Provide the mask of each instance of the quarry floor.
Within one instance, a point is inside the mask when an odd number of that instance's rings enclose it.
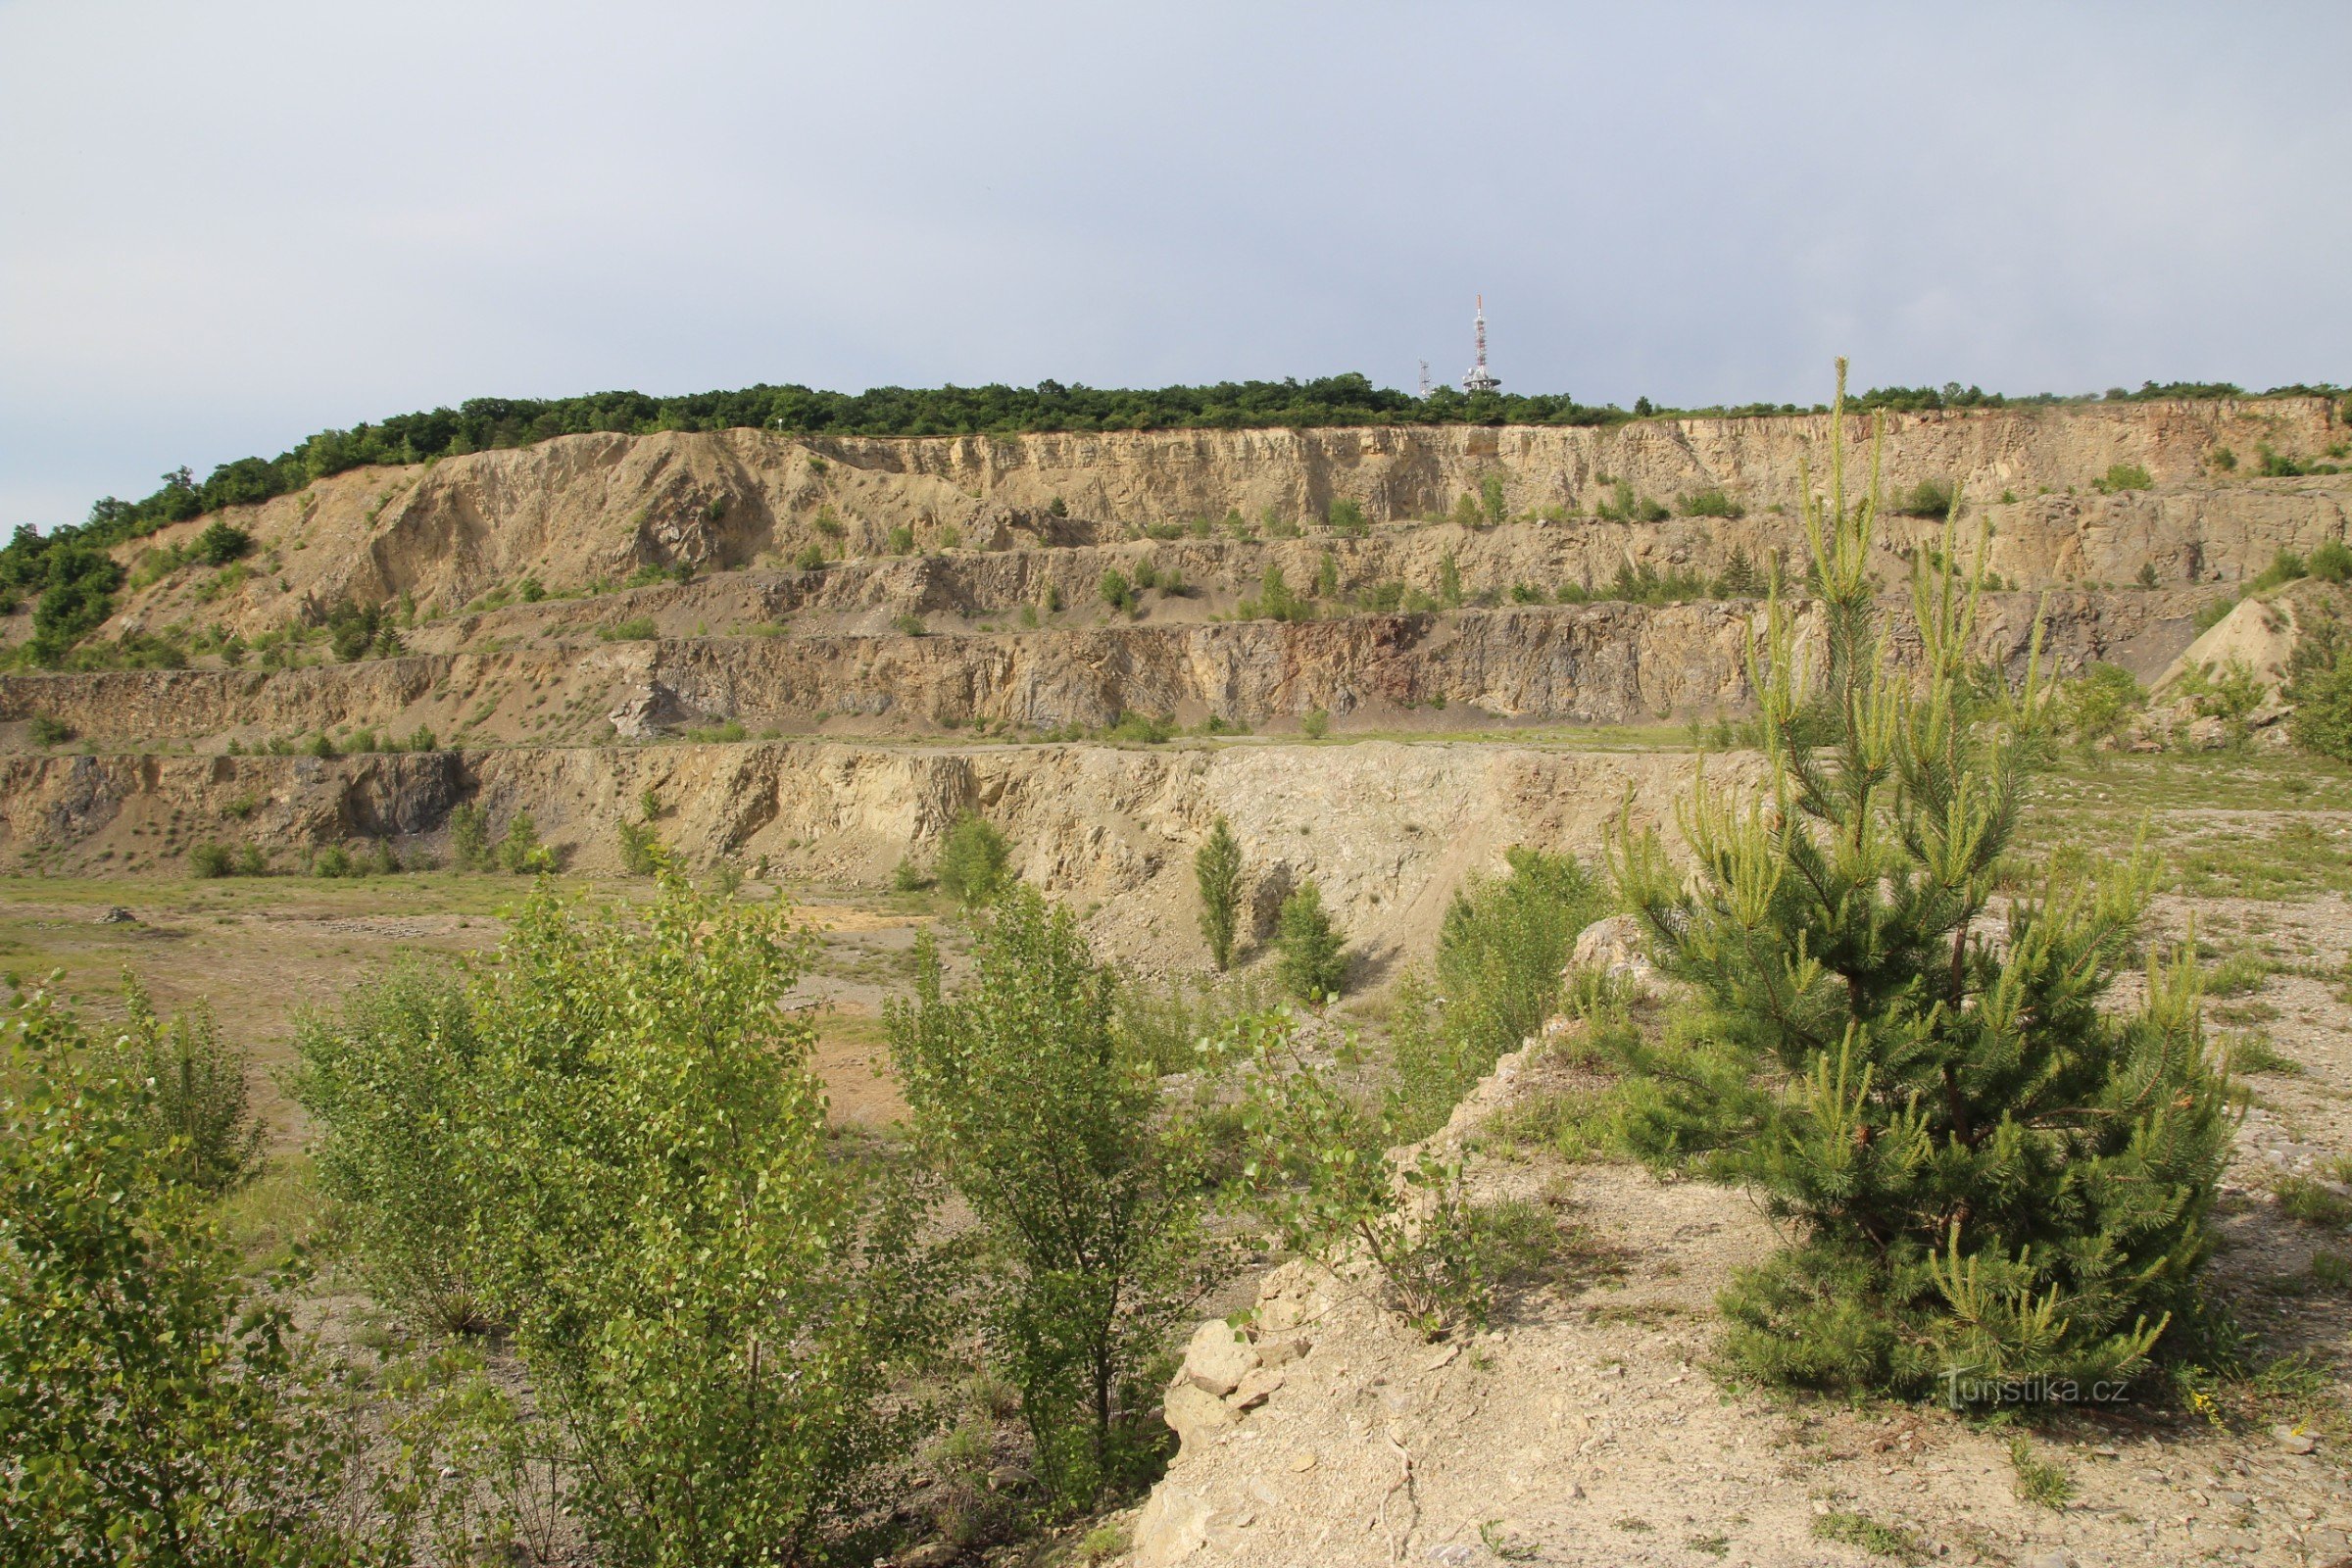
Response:
[[[1653,1180],[1627,1165],[1576,1162],[1525,1136],[1482,1139],[1481,1181],[1553,1205],[1583,1243],[1553,1280],[1518,1298],[1493,1332],[1458,1348],[1425,1346],[1342,1291],[1314,1348],[1264,1407],[1178,1459],[1153,1506],[1185,1509],[1179,1554],[1146,1553],[1143,1568],[1174,1563],[1311,1568],[1324,1563],[1860,1564],[1911,1561],[2096,1565],[2230,1562],[2314,1567],[2352,1559],[2351,1291],[2314,1271],[2315,1255],[2352,1253],[2352,1234],[2285,1216],[2272,1191],[2282,1176],[2326,1174],[2352,1150],[2352,771],[2299,758],[2168,756],[2059,760],[2028,816],[2029,847],[2073,875],[2143,843],[2159,858],[2158,936],[2197,935],[2208,968],[2231,975],[2206,1003],[2214,1036],[2238,1051],[2250,1101],[2223,1203],[2215,1276],[2269,1374],[2223,1391],[2215,1421],[2085,1408],[1992,1424],[1929,1407],[1788,1399],[1725,1382],[1710,1367],[1715,1292],[1730,1268],[1771,1246],[1771,1233],[1741,1195]],[[0,969],[26,979],[54,969],[94,1017],[117,1010],[122,971],[135,971],[167,1011],[209,999],[226,1034],[255,1053],[257,1096],[281,1157],[239,1218],[259,1238],[306,1224],[302,1122],[280,1087],[298,1008],[330,1005],[355,981],[401,957],[470,953],[493,945],[525,885],[510,876],[432,872],[333,881],[295,876],[199,881],[159,874],[0,877]],[[960,930],[944,899],[842,882],[746,883],[743,897],[792,897],[821,934],[806,994],[819,1003],[819,1063],[844,1125],[881,1130],[899,1111],[879,1024],[883,1002],[907,988],[916,934],[936,929],[954,956]],[[2053,1510],[2018,1496],[2007,1446],[2019,1433],[2074,1478],[2074,1499]],[[643,896],[643,878],[565,878],[591,900]],[[1534,1096],[1562,1088],[1554,1069],[1520,1086]],[[1156,914],[1171,934],[1190,926],[1183,910]],[[1354,1004],[1377,1020],[1378,988]]]

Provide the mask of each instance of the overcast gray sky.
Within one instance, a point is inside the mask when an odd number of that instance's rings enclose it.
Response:
[[[1508,389],[1688,404],[1826,397],[1831,356],[1850,353],[1860,380],[2074,392],[2151,379],[2351,380],[2352,5],[2164,5],[991,4],[291,4],[6,0],[0,14],[0,522],[77,520],[97,494],[144,495],[165,468],[280,451],[312,430],[481,395],[687,391],[770,381],[842,388],[1044,379],[1130,386],[1359,369],[1387,385],[1462,372],[1473,294],[1487,296],[1494,368]]]

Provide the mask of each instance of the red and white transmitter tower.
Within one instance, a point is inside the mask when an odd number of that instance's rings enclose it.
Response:
[[[1493,392],[1499,388],[1499,380],[1490,371],[1487,361],[1486,324],[1483,309],[1483,293],[1477,297],[1477,307],[1474,318],[1475,348],[1475,363],[1462,378],[1461,385],[1464,393]]]

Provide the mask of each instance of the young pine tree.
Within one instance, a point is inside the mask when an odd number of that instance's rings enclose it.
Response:
[[[1207,841],[1196,852],[1195,870],[1200,905],[1200,925],[1216,968],[1222,973],[1230,967],[1236,936],[1243,860],[1241,849],[1224,816],[1218,818]]]
[[[970,1204],[985,1237],[994,1282],[990,1340],[1015,1387],[1035,1445],[1038,1473],[1055,1504],[1082,1509],[1105,1487],[1132,1483],[1156,1450],[1147,1365],[1200,1287],[1201,1180],[1186,1141],[1162,1126],[1154,1073],[1117,1039],[1114,977],[1093,961],[1072,914],[1018,885],[1004,895],[980,938],[971,984],[956,997],[945,995],[937,953],[925,942],[914,1003],[890,1004],[885,1024],[919,1141]]]
[[[2102,1005],[2121,966],[2134,955],[2151,881],[2144,858],[2118,863],[2096,882],[2028,876],[1996,916],[1991,897],[2021,869],[2007,863],[2049,691],[2034,666],[1989,719],[1964,699],[1981,568],[1962,581],[1947,550],[1913,582],[1921,650],[1915,667],[1895,665],[1867,572],[1879,479],[1875,441],[1868,492],[1847,505],[1840,361],[1828,499],[1806,504],[1827,649],[1817,667],[1800,660],[1790,614],[1775,590],[1755,669],[1770,773],[1762,800],[1736,802],[1700,783],[1680,814],[1697,871],[1685,882],[1651,833],[1620,842],[1615,859],[1622,895],[1644,915],[1663,962],[1694,989],[1691,1003],[1665,1044],[1630,1047],[1626,1130],[1646,1155],[1750,1188],[1794,1237],[1787,1250],[1739,1276],[1724,1296],[1730,1359],[1772,1380],[1967,1397],[1995,1379],[2128,1379],[2197,1309],[2197,1276],[2213,1246],[2208,1217],[2231,1132],[2223,1077],[2204,1052],[2191,957],[2151,964],[2145,1004],[2126,1010]]]
[[[1316,1004],[1340,991],[1347,974],[1346,941],[1322,902],[1319,887],[1311,880],[1303,882],[1282,903],[1277,921],[1278,974],[1285,989],[1295,998]]]

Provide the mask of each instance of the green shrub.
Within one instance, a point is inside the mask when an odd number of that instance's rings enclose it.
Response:
[[[231,850],[218,842],[206,841],[192,847],[187,858],[191,875],[200,879],[215,879],[234,875],[235,864]]]
[[[1316,612],[1312,602],[1299,597],[1289,587],[1284,571],[1279,565],[1270,564],[1262,571],[1259,594],[1254,598],[1245,598],[1236,608],[1242,619],[1267,618],[1285,621],[1305,621],[1315,618]]]
[[[449,817],[449,830],[452,858],[458,869],[469,871],[487,870],[492,863],[487,829],[486,812],[478,804],[467,802],[454,807]]]
[[[1345,939],[1322,903],[1319,887],[1311,879],[1302,882],[1281,905],[1276,925],[1277,974],[1289,995],[1317,1005],[1342,991],[1348,967]]]
[[[664,864],[663,849],[650,820],[634,822],[625,820],[616,826],[623,870],[632,875],[652,875]]]
[[[41,586],[33,611],[33,636],[26,648],[35,663],[53,667],[63,662],[74,644],[104,623],[114,612],[113,595],[124,583],[124,569],[104,551],[74,541],[49,544],[41,555],[36,572],[28,572],[24,587]]]
[[[1241,848],[1224,816],[1218,816],[1208,838],[1196,853],[1194,862],[1197,890],[1200,901],[1200,925],[1215,967],[1220,973],[1230,967],[1238,927],[1239,902],[1244,865]]]
[[[1921,480],[1908,491],[1901,493],[1889,509],[1905,515],[1942,518],[1951,514],[1956,498],[1956,489],[1949,481],[1930,478]]]
[[[933,885],[933,878],[925,872],[909,857],[903,857],[894,869],[892,885],[895,893],[909,894],[924,891]]]
[[[658,627],[652,617],[643,615],[628,618],[598,628],[597,635],[602,641],[632,641],[655,640],[659,635]]]
[[[445,1236],[426,1239],[427,1256],[455,1256],[457,1280],[505,1332],[588,1484],[570,1492],[599,1560],[653,1565],[722,1560],[806,1561],[894,1494],[898,1466],[930,1423],[922,1401],[903,1398],[921,1354],[938,1342],[942,1294],[910,1241],[922,1211],[871,1163],[833,1157],[809,1015],[787,1004],[813,955],[785,904],[714,900],[666,875],[650,906],[591,912],[543,885],[522,905],[496,954],[476,964],[466,986],[465,1061],[422,1060],[430,1085],[416,1101],[357,1096],[353,1113],[381,1126],[414,1103],[454,1097],[454,1110],[420,1128],[445,1143],[405,1152],[404,1166],[445,1150],[454,1173]]]
[[[2331,606],[2311,607],[2298,633],[2282,694],[2294,706],[2288,721],[2290,737],[2301,749],[2341,760],[2352,760],[2352,635]]]
[[[2248,593],[2260,593],[2305,577],[2308,573],[2308,565],[2303,557],[2293,552],[2278,550],[2268,566],[2245,585]]]
[[[295,1045],[298,1066],[288,1086],[317,1128],[312,1153],[322,1192],[346,1207],[358,1257],[369,1282],[387,1300],[444,1333],[483,1327],[462,1250],[472,1205],[461,1177],[466,1151],[460,1124],[480,1051],[464,986],[443,971],[411,962],[349,994],[337,1012],[305,1010],[296,1016]]]
[[[1678,499],[1683,515],[1703,517],[1736,518],[1744,514],[1744,508],[1719,485],[1685,494]]]
[[[72,726],[47,715],[35,714],[28,721],[28,737],[33,745],[45,748],[68,743],[75,738],[76,733]]]
[[[906,555],[913,551],[915,543],[914,535],[910,527],[900,525],[890,529],[887,538],[887,552],[893,555]]]
[[[797,552],[793,559],[794,568],[804,572],[820,570],[827,564],[827,559],[823,547],[815,541],[808,541]]]
[[[2230,472],[2236,468],[2238,461],[2233,451],[2226,447],[2217,447],[2208,455],[2207,464],[2218,472]]]
[[[2136,678],[2121,666],[2096,661],[2064,685],[2059,700],[2066,726],[2078,743],[2086,749],[2121,732],[2147,706],[2148,695]]]
[[[1439,565],[1439,589],[1437,597],[1441,607],[1447,610],[1459,609],[1463,602],[1463,594],[1458,566],[1453,551],[1447,551],[1442,555]]]
[[[2306,465],[2290,457],[2277,453],[2268,443],[2257,443],[2257,454],[2262,477],[2296,477],[2311,471]]]
[[[299,1343],[282,1294],[248,1290],[207,1192],[186,1179],[201,1164],[178,1141],[167,1090],[114,1051],[95,1047],[74,1014],[37,990],[13,997],[1,1026],[11,1069],[0,1081],[0,1421],[10,1460],[0,1471],[0,1560],[18,1563],[177,1563],[276,1568],[389,1559],[390,1542],[367,1540],[342,1504],[344,1449],[305,1411]]]
[[[2352,1228],[2352,1202],[2321,1183],[2302,1176],[2288,1176],[2280,1178],[2274,1189],[2279,1212],[2299,1223],[2318,1229],[2340,1231]]]
[[[1073,915],[1018,886],[1005,894],[980,936],[967,988],[946,996],[937,953],[925,936],[914,1003],[891,1004],[885,1024],[918,1143],[967,1201],[990,1242],[989,1337],[991,1356],[1015,1386],[1047,1496],[1059,1508],[1084,1510],[1103,1489],[1147,1482],[1162,1450],[1152,1372],[1163,1343],[1200,1289],[1201,1181],[1187,1144],[1163,1125],[1154,1078],[1116,1048],[1114,978],[1093,961]]]
[[[1901,1526],[1886,1524],[1851,1509],[1833,1508],[1814,1516],[1810,1529],[1816,1539],[1848,1545],[1905,1565],[1920,1565],[1929,1561],[1928,1547],[1914,1532]]]
[[[1177,728],[1172,717],[1157,716],[1135,710],[1128,710],[1103,732],[1106,740],[1157,745],[1174,738]]]
[[[940,887],[969,909],[992,902],[1012,879],[1009,843],[1002,831],[968,808],[960,812],[944,837],[935,869]]]
[[[553,851],[540,843],[532,816],[528,811],[517,810],[510,820],[508,831],[496,847],[496,860],[499,868],[513,875],[528,875],[551,871],[556,867]]]
[[[1310,740],[1319,740],[1329,735],[1331,716],[1327,710],[1319,707],[1309,710],[1300,719],[1301,733]]]
[[[338,660],[346,662],[399,657],[405,650],[390,608],[376,603],[361,607],[345,596],[329,607],[324,623],[329,645]]]
[[[1880,680],[1881,613],[1868,566],[1876,505],[1845,498],[1841,368],[1825,500],[1806,498],[1828,642],[1821,658],[1800,661],[1791,615],[1776,613],[1759,665],[1760,704],[1779,776],[1748,797],[1697,796],[1682,816],[1699,851],[1695,877],[1669,860],[1654,831],[1625,838],[1615,854],[1620,896],[1644,916],[1661,966],[1693,990],[1666,1037],[1622,1042],[1624,1133],[1644,1159],[1748,1187],[1786,1226],[1791,1245],[1764,1265],[1740,1271],[1723,1298],[1726,1360],[1771,1382],[1889,1390],[1955,1400],[2010,1378],[2132,1379],[2169,1332],[2190,1344],[2203,1321],[2200,1274],[2215,1243],[2209,1218],[2232,1134],[2224,1079],[2204,1049],[2193,958],[2155,962],[2138,1007],[2101,1004],[2123,964],[2136,961],[2157,866],[2138,857],[2089,876],[2039,876],[2013,861],[2013,837],[2050,694],[2038,684],[2013,696],[2010,722],[1969,717],[1970,598],[1948,563],[1929,575],[1915,681]],[[1997,943],[1976,928],[1998,889],[2026,886]]]
[[[216,567],[224,566],[252,552],[255,543],[248,531],[222,520],[215,520],[199,533],[193,542],[193,557],[205,564]]]
[[[1407,975],[1390,1011],[1394,1078],[1387,1109],[1396,1138],[1413,1142],[1442,1126],[1453,1107],[1501,1055],[1535,1035],[1561,1004],[1564,967],[1580,931],[1609,910],[1608,891],[1575,858],[1514,847],[1505,855],[1509,872],[1501,879],[1474,878],[1456,895],[1442,922],[1435,961],[1435,995],[1417,976]]]
[[[143,1083],[142,1112],[149,1126],[151,1146],[171,1168],[173,1178],[205,1194],[219,1196],[245,1185],[259,1172],[267,1129],[253,1111],[246,1056],[221,1039],[208,1004],[202,1003],[167,1021],[157,1014],[142,985],[126,973],[123,987],[124,1028],[98,1052],[101,1071]]]
[[[2310,576],[2338,586],[2352,582],[2352,549],[2339,539],[2328,539],[2317,547],[2308,558],[2307,564]]]
[[[2213,601],[2200,609],[2192,618],[2192,625],[2198,636],[2210,630],[2232,612],[2240,601],[2234,597]]]
[[[1159,983],[1132,974],[1123,976],[1117,990],[1116,1011],[1121,1054],[1157,1076],[1192,1072],[1203,1066],[1201,1045],[1238,1017],[1265,1010],[1271,1000],[1255,977],[1217,983],[1201,980],[1189,987],[1181,976]]]
[[[1359,1054],[1352,1035],[1343,1036],[1329,1058],[1308,1050],[1295,1018],[1286,1011],[1244,1016],[1210,1042],[1210,1059],[1236,1083],[1242,1147],[1238,1186],[1273,1223],[1285,1247],[1332,1264],[1351,1255],[1369,1260],[1378,1272],[1387,1303],[1430,1339],[1486,1323],[1503,1280],[1546,1248],[1540,1220],[1522,1208],[1473,1205],[1464,1189],[1460,1164],[1425,1152],[1409,1166],[1389,1157],[1390,1129],[1342,1089],[1331,1065],[1350,1065]]]
[[[2190,701],[2198,716],[2223,718],[2237,741],[2245,739],[2250,715],[2261,707],[2269,691],[2269,686],[2244,659],[2233,656],[2219,666],[2204,662],[2189,667],[2179,684],[2180,694]]]
[[[1361,505],[1349,499],[1334,499],[1327,508],[1326,522],[1333,531],[1345,537],[1361,538],[1369,532],[1369,525]]]
[[[1647,561],[1639,564],[1621,563],[1613,579],[1606,589],[1594,592],[1591,597],[1652,605],[1678,603],[1705,598],[1709,585],[1697,573],[1670,569],[1662,574]]]
[[[1115,568],[1107,568],[1102,572],[1098,589],[1100,598],[1114,611],[1123,613],[1132,613],[1138,607],[1139,602],[1136,590],[1124,573]]]
[[[1630,522],[1648,523],[1666,520],[1671,514],[1669,510],[1653,498],[1638,494],[1630,480],[1620,479],[1613,484],[1611,498],[1600,506],[1599,514],[1603,519]]]
[[[1488,473],[1481,478],[1480,502],[1484,520],[1489,527],[1499,527],[1507,518],[1504,480],[1499,473]]]
[[[2135,490],[2148,490],[2153,488],[2153,480],[2146,468],[2136,464],[2119,463],[2111,466],[2100,479],[2094,481],[2094,488],[2104,493],[2117,493]]]
[[[1727,560],[1725,570],[1712,586],[1713,596],[1720,599],[1742,599],[1758,597],[1766,591],[1767,584],[1743,548],[1736,547]]]
[[[341,844],[330,844],[318,852],[312,862],[313,874],[322,878],[341,878],[360,874],[348,851]]]

